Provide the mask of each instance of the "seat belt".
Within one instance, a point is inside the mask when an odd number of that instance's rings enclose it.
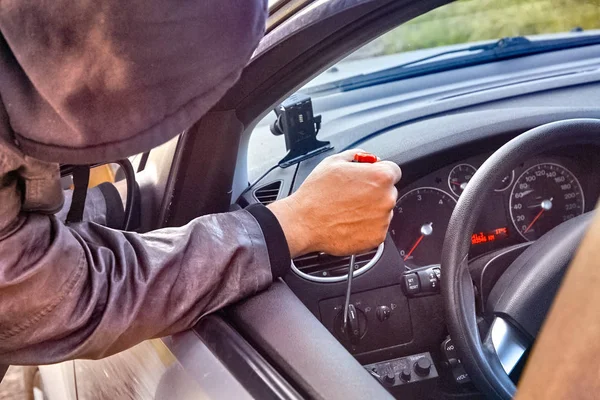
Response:
[[[66,224],[81,222],[83,220],[83,216],[87,194],[90,172],[90,166],[74,166],[72,171],[74,189],[73,193],[71,206],[66,218]]]

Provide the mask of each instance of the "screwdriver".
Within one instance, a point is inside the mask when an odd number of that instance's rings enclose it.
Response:
[[[353,305],[350,311],[350,297],[356,259],[356,254],[350,256],[346,295],[343,316],[343,328],[344,332],[347,332],[349,316],[350,312],[353,319],[357,318],[356,311]],[[352,162],[363,163],[374,163],[378,161],[378,157],[370,153],[360,152],[354,155]],[[352,333],[354,337],[359,337],[359,327],[356,323]]]

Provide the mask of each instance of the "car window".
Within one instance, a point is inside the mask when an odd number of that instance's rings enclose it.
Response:
[[[436,48],[465,44],[470,44],[514,36],[535,36],[547,34],[584,31],[600,28],[600,0],[544,0],[540,1],[520,0],[459,0],[426,13],[392,30],[353,53],[335,66],[308,83],[306,87],[314,86],[325,82],[358,74],[372,72],[433,54]],[[357,61],[376,58],[377,62],[366,63]]]
[[[460,0],[440,7],[414,19],[388,32],[359,49],[309,82],[302,90],[306,91],[348,78],[388,69],[403,64],[435,55],[441,52],[465,48],[474,44],[484,43],[506,37],[525,36],[532,41],[569,35],[600,33],[593,30],[600,29],[600,0]],[[286,153],[284,138],[272,135],[268,126],[275,120],[275,115],[272,111],[257,125],[250,139],[248,163],[250,180],[254,179],[280,160]],[[315,115],[320,112],[315,106]]]

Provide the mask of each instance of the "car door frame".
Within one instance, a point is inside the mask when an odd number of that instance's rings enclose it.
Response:
[[[402,23],[448,2],[444,0],[366,0],[330,0],[302,10],[299,14],[288,19],[265,36],[251,61],[234,87],[230,89],[223,99],[182,136],[175,158],[161,213],[161,226],[176,226],[184,224],[201,215],[228,211],[235,200],[234,193],[238,193],[248,185],[247,166],[247,145],[252,129],[258,121],[278,103],[299,88],[310,79],[362,45]],[[278,370],[285,372],[284,377],[295,389],[311,398],[384,398],[390,395],[360,365],[322,325],[283,282],[276,282],[270,289],[227,309],[224,318],[261,354]],[[211,155],[209,160],[197,156],[208,149]],[[334,365],[326,360],[334,360]]]

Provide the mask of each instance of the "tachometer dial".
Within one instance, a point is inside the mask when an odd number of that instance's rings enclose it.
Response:
[[[453,194],[455,194],[457,197],[461,195],[470,180],[476,172],[476,168],[468,164],[459,164],[452,169],[449,174],[448,179],[448,185]]]
[[[443,243],[449,220],[455,206],[456,202],[447,192],[434,188],[425,187],[412,190],[402,196],[398,201],[395,208],[394,216],[390,225],[390,233],[407,267],[412,268],[440,263]]]
[[[554,163],[542,163],[534,166],[526,170],[517,180],[512,190],[509,203],[511,218],[517,231],[528,241],[537,239],[547,232],[561,223],[582,214],[584,210],[584,195],[577,179],[571,172],[564,167]]]

